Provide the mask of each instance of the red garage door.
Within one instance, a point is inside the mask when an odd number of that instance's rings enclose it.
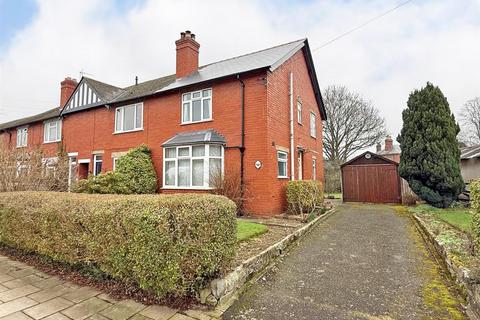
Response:
[[[342,166],[342,176],[343,200],[347,202],[393,203],[401,203],[400,187],[397,164],[389,161],[390,160],[383,161],[382,157],[373,157],[377,155],[370,154],[370,157],[362,159],[359,161],[352,161]]]

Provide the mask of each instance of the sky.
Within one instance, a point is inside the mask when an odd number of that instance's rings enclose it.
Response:
[[[0,123],[42,112],[59,105],[60,83],[67,75],[79,79],[81,70],[92,78],[121,87],[133,84],[136,75],[140,82],[174,73],[175,69],[175,42],[181,31],[190,30],[195,33],[200,44],[200,65],[205,64],[306,37],[312,50],[398,5],[405,0],[227,0],[88,0],[76,1],[54,0],[0,0]],[[480,95],[480,0],[412,0],[408,4],[332,43],[312,52],[320,87],[325,88],[330,85],[344,85],[361,94],[379,109],[386,122],[388,132],[396,138],[402,127],[401,112],[405,107],[410,92],[423,86],[429,81],[440,87],[448,99],[452,111],[457,115],[465,102]]]

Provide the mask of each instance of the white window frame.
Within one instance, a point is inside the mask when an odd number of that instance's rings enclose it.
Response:
[[[62,120],[60,119],[56,119],[54,120],[45,121],[44,124],[44,142],[45,144],[49,143],[53,143],[61,141],[62,131]],[[50,137],[50,129],[54,126],[55,126],[57,131],[56,132],[56,137]]]
[[[24,126],[24,127],[17,128],[17,136],[16,147],[18,148],[27,147],[28,143],[28,126]]]
[[[114,116],[115,118],[114,125],[114,134],[126,133],[130,132],[141,131],[143,130],[144,116],[144,106],[143,102],[140,103],[132,104],[119,107],[118,106],[115,110]],[[134,129],[126,130],[124,129],[125,117],[125,109],[129,107],[134,107]],[[142,111],[141,114],[141,123],[140,127],[136,127],[137,121],[137,106],[140,106]],[[121,112],[120,122],[120,130],[117,130],[117,112]]]
[[[313,112],[311,112],[310,115],[310,133],[311,137],[315,138],[317,137],[316,126],[316,114]]]
[[[298,124],[303,125],[302,119],[302,115],[303,105],[301,100],[299,99],[297,99],[297,120]]]
[[[223,177],[224,171],[224,146],[219,144],[196,144],[194,145],[185,145],[166,147],[163,148],[163,189],[176,189],[199,190],[211,190],[214,188],[210,186],[210,159],[221,159],[221,174]],[[178,186],[178,161],[183,159],[190,159],[190,186]],[[204,161],[203,186],[193,186],[193,160],[197,159],[201,159]],[[166,162],[175,162],[175,185],[166,185]],[[205,146],[205,151],[204,156],[193,156],[192,149],[195,146]],[[210,156],[210,146],[220,146],[221,153],[220,156]],[[175,158],[166,158],[166,149],[175,149]],[[179,149],[188,147],[189,151],[189,156],[179,156]]]
[[[280,178],[288,178],[288,152],[281,151],[277,150],[277,177]],[[285,174],[284,176],[280,175],[279,165],[280,163],[284,163],[285,165]],[[285,155],[285,159],[279,157],[280,154]]]
[[[312,158],[312,180],[317,180],[317,160],[314,156],[314,158]]]
[[[101,174],[103,168],[103,154],[95,154],[93,160],[93,175],[96,176],[99,174]],[[99,173],[97,175],[96,169],[97,163],[101,163],[102,168],[101,169]],[[98,157],[102,157],[99,161],[98,158]]]
[[[182,94],[181,101],[181,124],[188,124],[204,122],[213,120],[213,92],[212,88],[205,88],[200,90],[189,92]],[[201,101],[201,120],[195,121],[192,120],[193,116],[193,106],[192,101],[199,100]],[[204,100],[210,100],[210,118],[203,118],[204,110]],[[190,117],[188,121],[184,121],[184,104],[188,104],[188,108]],[[203,94],[204,91],[209,91],[211,95],[203,97]],[[193,94],[200,93],[200,98],[193,98]],[[188,95],[190,95],[190,99],[187,100]]]
[[[113,157],[112,160],[112,171],[115,171],[116,167],[116,163],[120,157]]]

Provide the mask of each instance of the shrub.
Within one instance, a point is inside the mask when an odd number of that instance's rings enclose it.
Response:
[[[89,176],[88,179],[79,180],[72,188],[73,192],[81,193],[100,194],[131,194],[132,191],[127,184],[126,177],[122,174],[115,172],[107,172],[107,173],[96,175],[98,176]]]
[[[186,296],[226,269],[234,258],[236,239],[236,220],[234,203],[222,196],[204,194],[162,195],[94,195],[67,193],[39,192],[0,193],[0,242],[15,248],[49,257],[56,261],[100,271],[114,278],[130,284],[136,284],[144,290],[155,293],[158,297],[173,296]]]
[[[300,180],[296,181],[289,181],[286,188],[287,201],[289,206],[289,210],[294,214],[298,214],[309,213],[313,212],[316,208],[321,206],[323,202],[323,188],[321,182],[314,180]]]
[[[231,200],[235,203],[237,207],[237,211],[240,215],[243,214],[243,205],[245,201],[245,195],[246,191],[244,187],[243,194],[242,193],[242,189],[240,173],[236,171],[230,171],[230,172],[223,174],[220,172],[215,172],[211,174],[210,181],[210,185],[212,186],[214,194],[221,195],[225,196]]]
[[[480,248],[480,180],[476,180],[470,184],[471,199],[472,217],[472,232],[474,240],[476,251]]]
[[[129,150],[127,154],[118,159],[116,165],[116,172],[120,174],[124,175],[126,185],[133,193],[140,194],[144,194],[155,193],[157,189],[157,176],[152,162],[150,149],[145,144],[131,150]]]

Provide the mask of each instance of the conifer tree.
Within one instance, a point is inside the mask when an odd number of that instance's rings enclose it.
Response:
[[[402,150],[399,168],[399,173],[401,177],[407,180],[412,190],[422,199],[433,206],[443,208],[449,207],[462,191],[464,187],[464,183],[460,173],[460,151],[458,146],[457,135],[460,130],[451,111],[447,100],[439,88],[428,82],[425,88],[411,92],[407,104],[407,108],[402,112],[403,122],[403,128],[397,139]]]

